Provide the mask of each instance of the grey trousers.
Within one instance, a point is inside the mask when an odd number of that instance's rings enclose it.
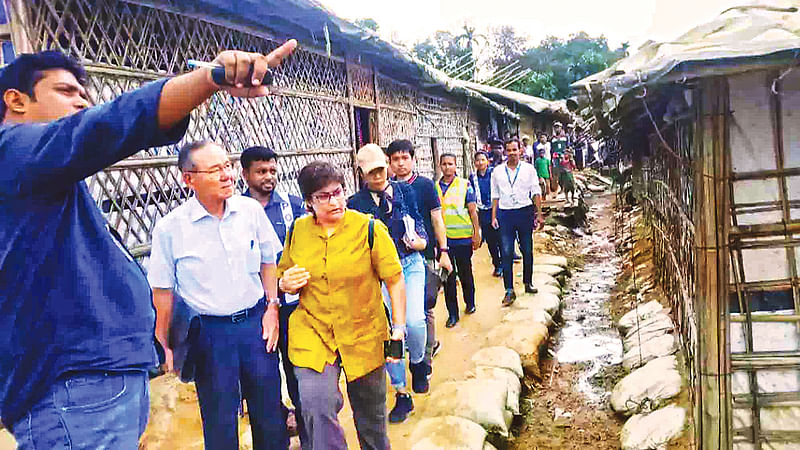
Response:
[[[433,260],[426,260],[425,287],[426,309],[426,317],[427,335],[426,348],[424,360],[429,366],[432,366],[432,355],[434,346],[436,342],[436,335],[434,309],[439,291],[442,285],[441,281],[433,268]]]
[[[342,368],[340,358],[332,365],[326,365],[322,373],[307,368],[295,367],[295,374],[298,381],[301,403],[303,407],[301,413],[310,442],[309,449],[321,450],[325,449],[348,450],[343,430],[337,418],[338,412],[343,408],[343,397],[338,384]],[[386,450],[391,449],[388,436],[386,405],[386,376],[384,366],[382,365],[366,375],[347,383],[347,391],[361,449],[368,450]]]

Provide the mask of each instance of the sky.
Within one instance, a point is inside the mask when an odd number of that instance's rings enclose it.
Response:
[[[605,35],[613,49],[623,42],[630,42],[632,50],[650,39],[658,41],[673,39],[695,26],[713,19],[728,7],[750,3],[746,0],[559,0],[552,1],[526,0],[318,0],[339,16],[349,20],[372,18],[379,24],[381,36],[387,39],[394,37],[410,45],[431,35],[436,31],[457,29],[467,20],[480,30],[503,25],[513,25],[520,33],[529,37],[534,44],[551,35],[565,38],[576,32],[585,31],[591,36]]]

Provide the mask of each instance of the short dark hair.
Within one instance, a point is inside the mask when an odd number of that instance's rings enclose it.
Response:
[[[195,151],[215,142],[208,140],[201,140],[184,144],[179,150],[178,157],[178,167],[183,173],[196,168],[190,155]]]
[[[244,170],[248,170],[254,161],[269,161],[278,159],[278,155],[270,148],[261,146],[253,146],[246,149],[242,152],[240,161]]]
[[[392,155],[399,152],[407,152],[412,158],[415,157],[415,152],[413,143],[409,140],[405,139],[398,139],[391,142],[385,151],[387,155],[391,158]]]
[[[516,138],[510,138],[505,141],[504,146],[504,147],[508,148],[506,147],[511,143],[517,143],[519,149],[520,148],[522,147],[520,141]]]
[[[442,162],[444,158],[448,157],[452,157],[457,163],[457,158],[455,154],[450,152],[444,152],[446,153],[442,153],[439,158],[440,163]]]
[[[490,158],[489,154],[483,151],[478,151],[473,155],[473,159],[477,158],[479,156],[483,156],[487,158],[488,159]]]
[[[63,69],[71,72],[82,86],[86,84],[86,73],[81,64],[74,59],[58,51],[50,50],[36,53],[21,54],[4,68],[0,72],[0,94],[4,94],[7,90],[12,89],[25,93],[35,100],[34,93],[34,87],[44,76],[43,71],[53,69]],[[4,119],[7,109],[4,101],[0,101],[0,120]]]
[[[339,182],[344,188],[345,182],[344,176],[332,163],[325,161],[317,160],[308,164],[300,170],[297,180],[303,198],[310,203],[312,194],[334,182]]]

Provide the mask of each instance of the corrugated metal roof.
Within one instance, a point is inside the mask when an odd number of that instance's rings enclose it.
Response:
[[[591,100],[604,102],[604,111],[613,110],[619,104],[619,100],[636,87],[649,84],[753,70],[754,65],[787,64],[796,63],[800,55],[800,0],[776,1],[736,7],[726,10],[715,20],[696,27],[674,40],[665,42],[648,41],[634,54],[617,62],[608,69],[575,82],[572,87],[579,105]]]

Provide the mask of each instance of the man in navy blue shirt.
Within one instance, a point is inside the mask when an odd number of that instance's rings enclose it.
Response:
[[[469,178],[470,184],[475,192],[482,238],[487,245],[491,258],[494,269],[493,276],[498,277],[502,275],[502,265],[500,243],[498,230],[493,227],[491,223],[491,177],[493,168],[489,166],[489,158],[487,154],[483,152],[477,152],[474,156],[474,165],[476,170]]]
[[[226,88],[216,85],[207,68],[148,84],[100,106],[90,107],[84,86],[85,72],[79,64],[56,51],[21,55],[0,72],[0,90],[3,94],[0,133],[0,260],[0,394],[0,417],[22,448],[71,446],[75,448],[136,448],[148,415],[147,370],[157,363],[153,342],[155,315],[146,276],[125,248],[111,233],[83,179],[143,149],[177,142],[186,130],[189,113],[222,88],[235,96],[267,96],[269,87],[257,85],[269,65],[275,66],[297,46],[292,40],[269,55],[230,51],[222,52],[214,61],[226,68]]]
[[[435,321],[433,312],[438,294],[437,273],[434,267],[434,260],[438,257],[438,264],[448,272],[452,272],[453,268],[451,261],[448,255],[449,249],[447,245],[446,231],[439,199],[434,183],[431,179],[421,176],[415,171],[415,150],[412,142],[404,139],[398,139],[388,145],[386,152],[389,157],[390,167],[395,176],[395,180],[405,182],[414,190],[416,198],[418,211],[422,217],[428,239],[426,248],[423,252],[426,262],[426,285],[425,289],[426,309],[427,338],[425,361],[432,372],[432,358],[440,346],[435,337]]]
[[[278,155],[271,149],[261,146],[253,146],[244,150],[241,155],[242,175],[249,188],[243,194],[257,200],[262,206],[280,241],[285,242],[287,234],[295,219],[303,216],[306,212],[301,197],[279,193],[275,190],[278,182]],[[281,293],[279,313],[280,335],[278,346],[284,371],[288,393],[295,408],[294,415],[301,444],[306,446],[310,442],[302,420],[301,410],[297,379],[294,374],[294,370],[288,356],[288,324],[289,318],[299,304],[299,295]],[[282,254],[278,253],[278,261]]]

